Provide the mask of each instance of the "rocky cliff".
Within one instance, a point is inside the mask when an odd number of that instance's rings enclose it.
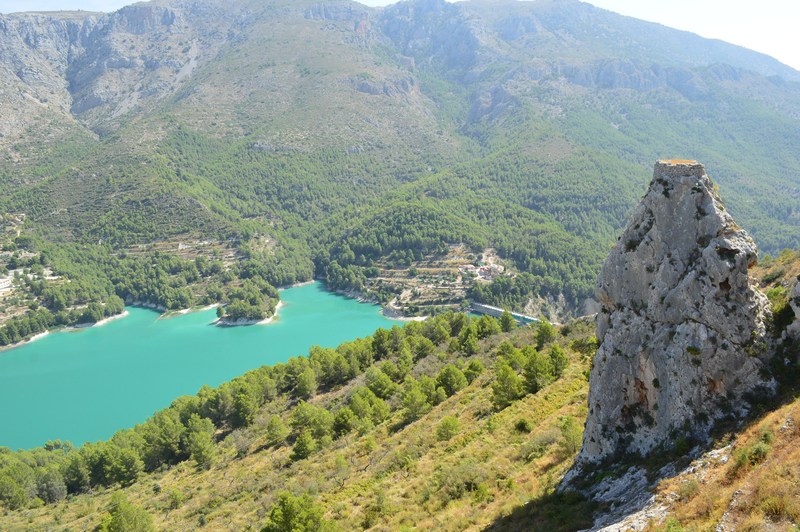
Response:
[[[107,131],[123,115],[136,108],[146,107],[176,92],[198,67],[214,56],[225,42],[236,36],[230,20],[214,2],[195,4],[178,4],[173,8],[150,3],[125,7],[111,14],[74,12],[0,14],[0,73],[0,110],[6,119],[0,126],[0,144],[13,141],[23,135],[31,123],[78,119],[84,125],[97,132]]]
[[[753,240],[738,226],[724,208],[701,164],[691,161],[660,161],[655,166],[653,181],[624,232],[604,264],[597,283],[597,297],[602,307],[597,320],[597,336],[600,346],[596,353],[590,379],[589,411],[579,463],[596,462],[622,454],[646,454],[683,436],[704,438],[718,419],[744,414],[751,393],[769,393],[772,381],[765,375],[767,300],[751,283],[747,270],[756,262],[757,252]]]

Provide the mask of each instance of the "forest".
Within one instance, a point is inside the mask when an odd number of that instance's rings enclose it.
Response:
[[[307,260],[292,261],[291,252],[281,248],[266,258],[242,246],[236,263],[225,266],[221,260],[200,255],[192,260],[182,259],[172,254],[155,251],[137,255],[115,250],[107,245],[63,243],[54,244],[42,239],[23,236],[15,239],[11,246],[15,251],[6,264],[7,269],[24,268],[25,275],[19,277],[18,287],[30,301],[27,313],[13,317],[0,327],[0,346],[11,345],[53,328],[93,323],[122,312],[125,304],[152,306],[164,312],[220,303],[219,316],[226,320],[261,320],[272,315],[279,300],[278,287],[312,279],[313,264]],[[33,255],[24,264],[13,258],[21,250]],[[46,267],[55,278],[47,281],[38,275]]]

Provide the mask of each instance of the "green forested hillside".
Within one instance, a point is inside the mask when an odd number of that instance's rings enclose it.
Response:
[[[510,269],[494,286],[475,285],[472,297],[522,310],[539,298],[559,299],[574,313],[591,294],[601,260],[649,178],[654,159],[672,157],[699,159],[719,183],[726,204],[766,252],[796,246],[800,240],[797,198],[800,74],[763,55],[610,13],[576,1],[490,4],[416,0],[376,11],[353,2],[205,1],[190,5],[170,1],[131,7],[107,16],[102,30],[91,31],[97,21],[64,14],[30,20],[23,15],[4,16],[6,61],[30,61],[59,89],[50,94],[23,76],[6,82],[42,104],[42,110],[30,113],[30,100],[0,99],[9,130],[0,140],[0,211],[26,214],[26,230],[54,243],[100,244],[108,254],[192,238],[211,240],[263,270],[260,277],[274,286],[333,273],[331,288],[360,289],[369,268],[392,265],[402,269],[460,243],[477,252],[494,248]],[[68,40],[78,24],[89,40]]]

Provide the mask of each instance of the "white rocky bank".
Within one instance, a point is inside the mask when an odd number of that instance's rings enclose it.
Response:
[[[578,464],[586,465],[626,453],[646,454],[680,436],[706,437],[715,420],[731,415],[739,416],[746,410],[749,393],[769,393],[774,383],[763,372],[767,355],[765,321],[769,314],[767,299],[751,283],[747,271],[756,261],[757,251],[753,240],[738,226],[724,208],[701,164],[691,161],[659,161],[655,166],[653,181],[624,232],[604,264],[598,280],[596,295],[602,307],[597,319],[597,337],[600,344],[590,376],[589,412]]]

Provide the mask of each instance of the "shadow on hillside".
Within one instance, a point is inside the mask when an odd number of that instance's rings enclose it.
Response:
[[[791,393],[786,393],[762,402],[754,402],[752,414],[744,419],[728,418],[720,421],[713,432],[711,440],[702,443],[695,441],[685,440],[670,451],[648,457],[628,457],[617,463],[598,468],[572,485],[590,495],[574,491],[549,493],[516,508],[509,514],[499,518],[484,530],[491,531],[557,531],[570,532],[579,530],[594,529],[597,518],[601,527],[618,522],[642,510],[650,503],[652,492],[659,482],[677,475],[690,466],[693,461],[709,451],[723,447],[735,441],[737,435],[762,422],[764,416],[794,400],[796,389]]]
[[[528,530],[526,531],[570,532],[583,529],[591,528],[593,524],[593,515],[599,509],[598,505],[587,498],[575,492],[567,493],[553,493],[547,494],[516,508],[509,514],[498,519],[484,530],[495,532]]]

